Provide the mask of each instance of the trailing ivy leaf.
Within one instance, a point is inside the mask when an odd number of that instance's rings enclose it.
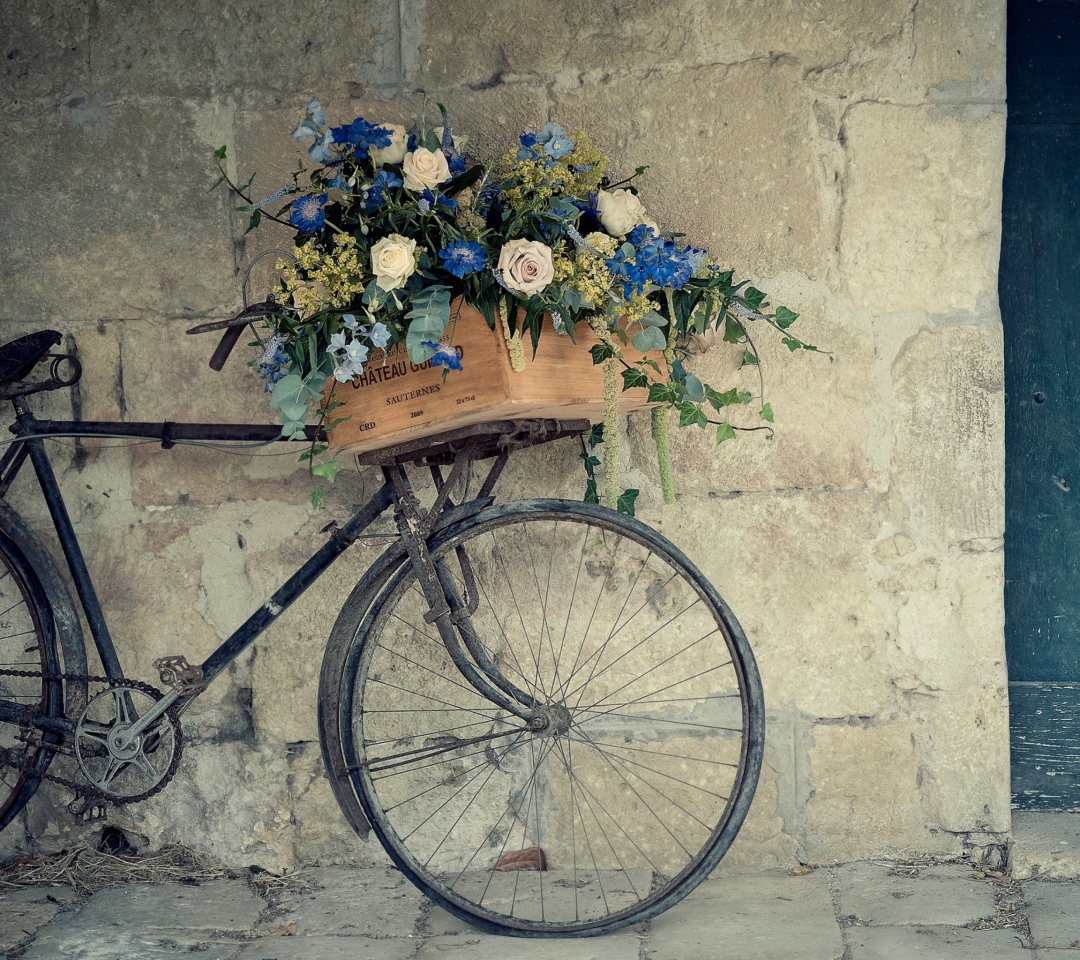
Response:
[[[592,356],[594,365],[603,363],[606,360],[614,356],[614,350],[609,344],[603,343],[599,343],[590,348],[590,353]]]
[[[585,494],[583,499],[585,503],[599,504],[599,499],[597,489],[597,485],[595,479],[589,478],[587,482]]]
[[[579,456],[584,460],[584,467],[587,473],[590,477],[592,476],[595,468],[601,462],[599,458],[583,452]]]
[[[749,350],[745,350],[743,356],[743,365],[758,365],[759,361],[757,357]]]
[[[751,394],[746,391],[740,391],[735,387],[730,390],[726,391],[720,395],[722,401],[724,405],[743,404],[749,403],[752,398]]]
[[[782,342],[788,347],[791,352],[795,352],[805,346],[799,341],[795,339],[787,337],[783,337]]]
[[[324,487],[320,485],[314,488],[311,495],[311,504],[314,509],[321,510],[325,508],[323,496],[324,492]]]
[[[761,418],[770,423],[774,423],[774,415],[771,407],[771,403],[765,403],[761,409]]]
[[[262,212],[260,209],[256,209],[251,215],[249,219],[248,225],[245,231],[245,235],[258,227],[261,221],[262,216]]]
[[[730,315],[726,318],[725,329],[723,340],[728,343],[737,343],[743,340],[746,336],[746,332],[742,324]]]
[[[635,502],[639,494],[639,489],[626,489],[616,502],[616,507],[618,512],[626,514],[632,517],[635,516]]]
[[[727,423],[723,423],[718,426],[716,438],[716,443],[719,444],[727,440],[734,439],[735,437],[735,432],[732,426]]]
[[[311,468],[311,475],[327,480],[332,483],[340,466],[339,462],[335,460],[313,465]]]
[[[793,312],[786,307],[781,306],[777,308],[774,319],[777,325],[782,329],[786,329],[798,318],[799,314]]]
[[[227,147],[228,146],[224,145],[214,151],[214,157],[219,160],[223,160],[226,156]]]
[[[450,290],[442,286],[432,286],[424,289],[412,297],[411,308],[407,315],[410,322],[406,336],[406,348],[411,361],[419,365],[435,355],[434,347],[424,345],[424,341],[438,343],[444,333],[450,317]]]
[[[651,350],[663,350],[667,344],[667,340],[662,331],[657,326],[649,326],[640,330],[633,336],[632,341],[634,348],[642,352],[647,352]]]
[[[647,387],[649,383],[647,375],[641,370],[634,368],[622,370],[623,388],[624,391],[634,388]]]
[[[668,384],[654,382],[649,385],[648,403],[668,403],[675,402],[678,398],[673,387]]]
[[[703,388],[705,399],[715,410],[719,411],[725,404],[723,396],[714,389],[706,384]]]
[[[689,400],[698,403],[702,402],[705,398],[703,383],[695,376],[691,374],[687,374],[685,378],[686,395]]]
[[[765,293],[751,286],[746,289],[742,295],[749,308],[755,311],[760,311],[761,306],[766,297]]]
[[[696,404],[684,401],[675,405],[680,414],[680,421],[679,426],[683,427],[694,424],[704,428],[708,422],[707,417],[703,410]]]
[[[592,448],[603,442],[604,436],[604,424],[601,422],[593,425],[587,438],[588,446]]]
[[[429,151],[433,153],[441,149],[441,141],[434,131],[435,130],[429,130],[425,137],[422,146]]]

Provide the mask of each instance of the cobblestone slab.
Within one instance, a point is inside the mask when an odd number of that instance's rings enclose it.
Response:
[[[347,936],[407,937],[413,934],[422,909],[426,901],[422,894],[399,871],[382,868],[365,869],[353,868],[319,868],[305,871],[304,875],[315,883],[315,888],[294,894],[287,894],[279,900],[280,913],[273,922],[285,925],[296,922],[298,935],[334,934]]]
[[[267,939],[245,945],[238,954],[236,960],[411,960],[419,945],[417,940],[396,938],[383,940],[356,936],[313,936],[309,937],[288,937]],[[203,954],[195,954],[193,959],[201,960]]]
[[[415,960],[443,960],[460,957],[464,960],[576,960],[639,960],[641,941],[633,932],[617,932],[603,937],[580,939],[545,940],[500,937],[476,933],[457,936],[434,937],[427,940],[416,955]]]
[[[843,954],[843,942],[834,915],[826,870],[799,877],[776,871],[762,874],[721,876],[708,880],[675,907],[650,922],[648,960],[780,960],[838,960]]]
[[[1032,936],[1037,947],[1046,947],[1080,949],[1080,889],[1073,883],[1036,882],[1024,883],[1024,892],[1028,905],[1027,910]]]
[[[1025,949],[1017,930],[999,930],[974,931],[948,926],[911,926],[851,927],[847,929],[851,960],[1022,960],[1041,960],[1039,952]]]
[[[48,888],[29,888],[0,894],[0,955],[27,941],[43,926],[54,918],[71,898],[64,901],[53,895]]]
[[[840,914],[874,926],[893,925],[964,925],[976,919],[993,917],[995,913],[992,883],[973,879],[971,865],[949,864],[924,870],[914,876],[897,866],[872,863],[853,863],[835,869],[840,885]]]

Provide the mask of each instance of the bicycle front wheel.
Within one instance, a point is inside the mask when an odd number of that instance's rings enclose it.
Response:
[[[344,759],[362,808],[392,859],[434,901],[483,930],[526,936],[590,936],[646,919],[676,903],[706,877],[729,847],[747,813],[759,773],[765,728],[760,682],[746,638],[724,601],[683,554],[648,526],[603,508],[570,501],[532,500],[494,507],[439,534],[429,548],[456,582],[450,598],[505,679],[539,703],[545,728],[537,731],[480,695],[456,668],[434,625],[425,619],[428,608],[410,566],[400,567],[367,612],[337,625],[355,638],[343,665],[339,721]]]

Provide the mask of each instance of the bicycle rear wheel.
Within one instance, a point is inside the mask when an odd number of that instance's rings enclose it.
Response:
[[[602,508],[570,501],[534,500],[491,508],[439,534],[428,546],[450,572],[472,628],[505,678],[540,702],[547,727],[538,732],[481,696],[456,669],[434,625],[424,619],[427,607],[411,567],[402,564],[366,612],[345,609],[335,629],[353,637],[343,664],[339,724],[343,757],[362,808],[392,859],[433,901],[484,930],[523,936],[590,936],[649,918],[677,902],[710,873],[732,842],[750,806],[760,767],[764,730],[763,700],[754,660],[742,630],[718,593],[676,548],[644,524]]]
[[[35,793],[40,781],[39,775],[46,770],[54,754],[46,746],[25,743],[17,716],[27,707],[37,714],[60,716],[63,711],[61,684],[55,678],[61,668],[56,646],[52,616],[45,591],[17,545],[6,534],[0,533],[0,668],[14,673],[0,675],[0,713],[8,722],[0,722],[0,749],[9,762],[0,762],[0,829],[6,827]],[[21,670],[39,675],[26,677],[16,675]],[[57,738],[47,733],[42,739],[46,742]]]

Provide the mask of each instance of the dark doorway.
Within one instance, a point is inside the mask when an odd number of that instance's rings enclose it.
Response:
[[[1004,327],[1006,394],[1006,495],[1005,598],[1007,654],[1010,684],[1013,802],[1020,809],[1080,810],[1080,0],[1009,0],[1007,54],[1008,112],[999,290]]]

